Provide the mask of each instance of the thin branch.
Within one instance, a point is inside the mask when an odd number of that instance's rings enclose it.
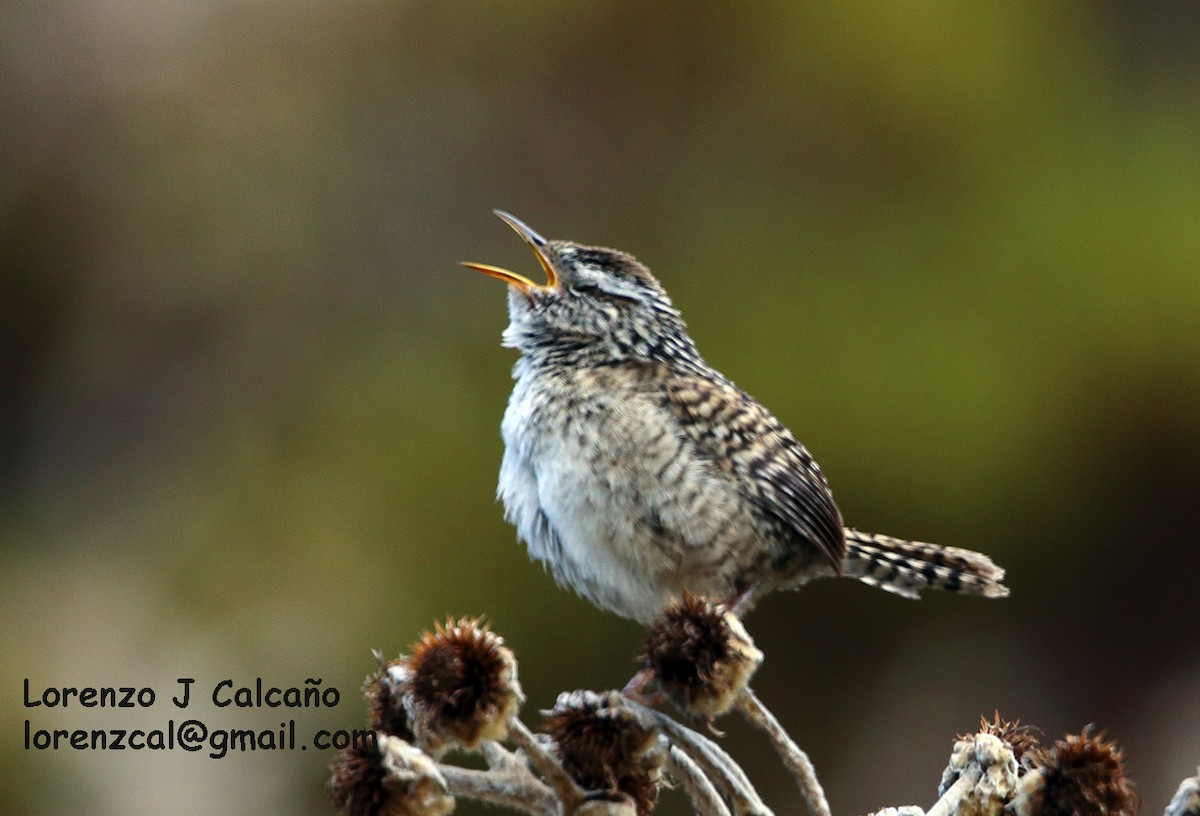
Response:
[[[670,745],[667,755],[667,764],[671,776],[681,784],[693,802],[695,811],[702,816],[731,816],[730,812],[711,781],[688,755],[676,745]]]
[[[528,770],[528,765],[499,743],[491,740],[484,740],[481,744],[481,753],[490,768],[504,770],[514,766]]]
[[[771,811],[762,800],[740,766],[720,747],[700,734],[683,726],[667,715],[630,700],[626,703],[654,720],[672,744],[679,747],[688,757],[694,761],[715,786],[729,805],[734,816],[771,816]]]
[[[454,797],[465,797],[492,804],[504,806],[539,816],[556,816],[559,812],[559,802],[553,790],[543,784],[527,771],[521,771],[515,766],[508,770],[491,770],[485,771],[463,768],[455,765],[441,764],[439,769],[446,782],[447,790]]]
[[[979,765],[973,762],[964,770],[956,781],[947,789],[945,793],[926,814],[926,816],[951,816],[956,813],[962,800],[978,783],[982,775],[982,771]]]
[[[531,767],[556,791],[565,813],[572,813],[583,800],[585,793],[567,773],[555,757],[538,741],[533,733],[518,718],[514,717],[510,720],[508,737],[511,742],[524,751]]]
[[[785,765],[794,776],[810,812],[815,816],[831,816],[830,806],[816,775],[815,768],[807,755],[790,737],[774,715],[764,706],[748,685],[743,690],[737,701],[737,708],[750,722],[764,731],[768,736]]]

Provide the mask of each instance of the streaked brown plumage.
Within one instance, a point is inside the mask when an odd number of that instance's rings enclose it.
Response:
[[[501,427],[506,446],[497,492],[532,557],[545,563],[557,580],[603,608],[645,622],[684,590],[725,600],[744,612],[766,591],[796,587],[817,576],[846,575],[912,598],[926,587],[997,597],[1007,595],[1002,570],[980,553],[861,533],[845,527],[826,479],[807,449],[764,407],[703,360],[663,287],[648,269],[621,251],[545,239],[510,214],[496,212],[530,244],[548,279],[544,286],[507,270],[483,264],[464,264],[509,283],[509,323],[503,343],[522,352],[513,372],[516,383]]]

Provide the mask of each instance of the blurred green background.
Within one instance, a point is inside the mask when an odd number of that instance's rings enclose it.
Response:
[[[455,266],[472,259],[536,273],[533,258],[490,208],[510,209],[545,234],[634,251],[668,286],[707,359],[768,405],[817,453],[853,526],[985,550],[1008,568],[1013,597],[1003,603],[935,596],[915,604],[845,581],[770,598],[747,621],[767,657],[755,687],[815,761],[837,813],[932,800],[954,736],[996,709],[1056,736],[1095,721],[1121,741],[1150,813],[1200,761],[1200,60],[1200,5],[1173,2],[1023,3],[520,3],[18,0],[0,5],[0,606],[4,623],[0,810],[12,814],[325,813],[326,752],[230,755],[24,751],[23,727],[161,727],[177,677],[297,686],[312,676],[343,691],[337,709],[294,712],[301,732],[362,724],[358,688],[377,646],[394,655],[445,614],[487,614],[518,653],[531,724],[562,689],[619,687],[632,672],[641,632],[558,589],[525,554],[492,498],[513,353],[498,347],[505,316],[503,286]],[[161,702],[148,711],[23,708],[22,679],[43,686],[153,685]],[[780,813],[798,809],[792,784],[756,736],[731,719],[726,740]],[[273,727],[282,713],[196,706],[210,726]],[[687,812],[673,793],[661,812]]]

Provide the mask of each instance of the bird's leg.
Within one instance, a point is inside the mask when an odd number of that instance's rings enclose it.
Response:
[[[762,580],[754,580],[742,586],[726,605],[728,610],[736,617],[740,619],[751,608],[762,585]]]

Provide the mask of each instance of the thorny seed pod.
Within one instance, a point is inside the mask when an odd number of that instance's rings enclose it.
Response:
[[[1022,726],[1019,720],[1007,721],[1001,719],[999,713],[995,710],[993,719],[990,723],[985,716],[981,716],[979,733],[992,734],[1011,746],[1018,768],[1018,774],[1023,775],[1027,770],[1040,744],[1033,732],[1035,728],[1031,726]],[[957,739],[971,739],[971,735],[959,735]]]
[[[644,664],[667,697],[683,710],[710,719],[726,712],[732,707],[763,658],[739,619],[717,603],[685,592],[681,600],[672,601],[652,624],[647,638]]]
[[[663,761],[658,732],[623,703],[623,697],[614,691],[602,695],[588,690],[560,694],[553,709],[545,713],[548,718],[545,729],[552,739],[564,770],[585,790],[623,794],[633,800],[638,814],[649,814],[657,797]]]
[[[447,793],[446,784],[435,764],[430,758],[403,740],[376,732],[376,739],[356,743],[339,752],[331,767],[332,775],[329,786],[330,797],[339,816],[445,816],[453,811],[455,802]]]
[[[984,730],[957,740],[939,787],[939,796],[945,797],[950,790],[964,775],[977,774],[975,784],[961,793],[961,798],[953,807],[954,816],[1003,816],[1007,802],[1011,799],[1018,783],[1018,769],[1012,746],[988,730],[985,723]]]
[[[1033,769],[1022,778],[1013,805],[1018,816],[1075,816],[1079,814],[1102,814],[1106,816],[1135,816],[1140,805],[1125,771],[1123,754],[1113,741],[1105,741],[1103,733],[1094,734],[1086,727],[1079,735],[1069,735],[1049,748],[1036,751],[1033,758]]]
[[[1200,768],[1198,767],[1196,776],[1183,780],[1165,811],[1164,816],[1200,816]]]
[[[456,622],[448,619],[445,625],[436,625],[434,633],[426,632],[413,647],[406,663],[405,706],[421,748],[438,753],[450,743],[474,750],[483,740],[501,740],[506,736],[510,718],[515,715],[524,697],[518,682],[516,661],[500,636],[493,633],[477,619],[463,618]]]
[[[378,733],[375,741],[356,742],[338,752],[331,766],[331,777],[328,787],[329,796],[339,816],[376,816],[383,813],[389,795],[384,783],[387,775],[378,742]]]
[[[404,657],[389,662],[385,661],[381,653],[376,651],[375,656],[380,665],[379,669],[365,680],[363,689],[368,711],[368,728],[412,742],[414,737],[403,702],[403,693],[407,674],[404,664]]]

